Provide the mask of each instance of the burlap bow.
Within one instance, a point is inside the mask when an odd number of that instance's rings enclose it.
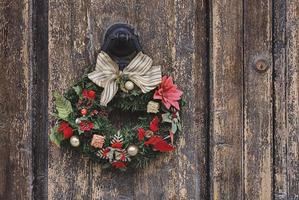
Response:
[[[118,66],[116,62],[111,59],[108,54],[102,51],[98,54],[97,61],[95,71],[88,74],[88,78],[94,82],[97,85],[104,88],[101,97],[100,104],[105,107],[112,99],[118,91],[118,87],[117,80],[123,76],[125,76],[141,89],[142,93],[146,93],[157,87],[157,86],[161,81],[161,66],[152,66],[152,59],[148,56],[140,52],[136,56],[123,71],[120,71]]]

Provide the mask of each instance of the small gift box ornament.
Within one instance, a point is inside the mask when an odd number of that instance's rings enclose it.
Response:
[[[92,138],[91,145],[92,146],[96,148],[102,148],[105,140],[105,137],[101,135],[94,134]]]
[[[159,107],[160,107],[159,103],[153,101],[149,101],[147,105],[147,112],[150,113],[158,113],[159,111]]]

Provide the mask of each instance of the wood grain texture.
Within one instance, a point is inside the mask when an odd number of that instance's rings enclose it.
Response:
[[[288,149],[287,148],[286,111],[286,90],[285,92],[286,84],[286,42],[286,35],[285,31],[286,25],[286,1],[275,1],[273,8],[274,15],[273,34],[273,56],[274,72],[275,76],[273,82],[274,80],[274,117],[273,115],[274,121],[274,164],[274,199],[281,200],[288,200],[287,183],[287,153]]]
[[[287,151],[286,155],[287,159],[286,172],[287,170],[287,199],[294,200],[299,198],[299,19],[299,0],[293,0],[291,1],[287,1],[286,8],[287,12],[286,17],[286,34],[288,41],[287,40],[286,50],[287,54],[286,59],[286,101],[286,127],[287,137],[286,139]]]
[[[62,92],[73,84],[77,79],[81,77],[88,62],[88,58],[86,52],[86,44],[87,24],[86,3],[83,1],[67,1],[51,0],[49,3],[49,85],[49,103],[50,111],[52,111],[52,91],[55,90]],[[70,151],[62,151],[52,145],[49,147],[48,194],[48,199],[90,199],[91,195],[91,188],[89,184],[91,180],[91,165],[89,161],[83,158],[74,152]]]
[[[274,72],[275,76],[274,83],[274,114],[274,167],[274,199],[281,200],[294,200],[299,198],[299,164],[298,160],[299,146],[299,109],[298,105],[299,99],[299,82],[298,77],[299,55],[299,33],[298,35],[299,25],[298,21],[299,15],[299,1],[277,1],[274,5],[274,49],[273,55],[274,61]]]
[[[272,19],[272,1],[245,0],[244,3],[244,86],[244,171],[244,195],[245,199],[259,200],[268,200],[272,199],[272,147],[273,143],[272,102]],[[256,62],[262,58],[268,66],[268,70],[262,72],[256,70],[255,66]]]
[[[215,199],[219,200],[226,199],[242,199],[242,159],[243,125],[243,21],[242,17],[243,9],[242,1],[221,1],[213,0],[210,11],[211,19],[210,44],[210,75],[211,91],[210,134],[210,153],[211,199]]]
[[[184,114],[184,133],[179,142],[176,153],[165,156],[154,162],[147,168],[137,172],[119,173],[103,171],[99,165],[70,152],[60,152],[60,150],[50,146],[49,157],[49,199],[194,199],[207,198],[206,173],[207,158],[206,149],[207,99],[207,81],[206,77],[207,65],[207,28],[200,29],[199,25],[206,27],[207,20],[196,22],[199,16],[206,16],[207,1],[147,1],[134,1],[122,0],[112,1],[106,0],[100,1],[63,1],[49,0],[49,7],[49,107],[52,111],[52,100],[51,91],[56,90],[63,91],[82,76],[87,64],[95,63],[95,57],[99,51],[105,30],[115,22],[126,22],[137,28],[145,52],[155,59],[155,64],[161,64],[165,73],[172,74],[185,92],[187,103]],[[194,13],[198,9],[202,14]],[[194,55],[197,52],[203,52],[203,54]],[[201,45],[200,50],[196,45]]]
[[[30,11],[31,1],[24,0],[10,1],[2,0],[0,3],[0,19],[1,23],[0,28],[0,67],[1,71],[0,76],[0,105],[1,109],[0,116],[0,169],[0,199],[13,199],[17,200],[30,199],[32,195],[31,189],[32,185],[31,144],[31,80],[31,42]]]

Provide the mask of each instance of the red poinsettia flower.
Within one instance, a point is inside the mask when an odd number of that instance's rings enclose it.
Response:
[[[91,99],[91,100],[95,99],[96,95],[95,91],[91,90],[87,90],[85,88],[82,92],[83,97],[86,98]]]
[[[69,125],[69,123],[65,122],[61,122],[59,128],[58,126],[58,130],[59,132],[63,132],[65,140],[66,139],[67,139],[71,137],[72,135],[73,137],[73,130]]]
[[[118,161],[117,162],[113,162],[112,165],[113,167],[118,168],[122,168],[126,167],[126,164],[124,162]]]
[[[79,125],[80,125],[80,130],[83,131],[91,131],[89,130],[93,129],[94,125],[92,122],[88,121],[81,121]]]
[[[178,86],[174,84],[172,78],[172,77],[163,76],[162,81],[157,90],[155,91],[154,96],[153,98],[156,99],[162,100],[163,103],[168,110],[171,106],[172,106],[176,108],[178,110],[180,109],[178,101],[181,99],[181,95],[184,93],[176,87]]]
[[[159,142],[154,145],[154,149],[159,151],[162,152],[166,152],[173,151],[175,148],[171,145],[166,142],[166,141],[163,140]]]
[[[160,136],[154,135],[156,136],[152,136],[149,140],[144,143],[144,145],[154,145],[163,140],[161,137],[162,136]]]
[[[159,119],[156,115],[150,123],[150,130],[154,132],[158,131],[158,129]]]
[[[170,145],[164,140],[160,137],[162,136],[154,136],[149,139],[149,140],[144,143],[146,145],[152,145],[154,150],[156,150],[162,152],[166,152],[173,151],[174,149],[174,147]]]
[[[141,141],[143,140],[146,134],[145,130],[142,128],[138,128],[138,140]]]
[[[116,142],[110,145],[112,146],[110,147],[114,148],[121,149],[123,144],[120,142]]]

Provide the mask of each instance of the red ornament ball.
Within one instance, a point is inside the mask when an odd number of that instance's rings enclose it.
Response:
[[[87,113],[87,109],[83,108],[82,110],[81,108],[81,113],[84,117]]]

